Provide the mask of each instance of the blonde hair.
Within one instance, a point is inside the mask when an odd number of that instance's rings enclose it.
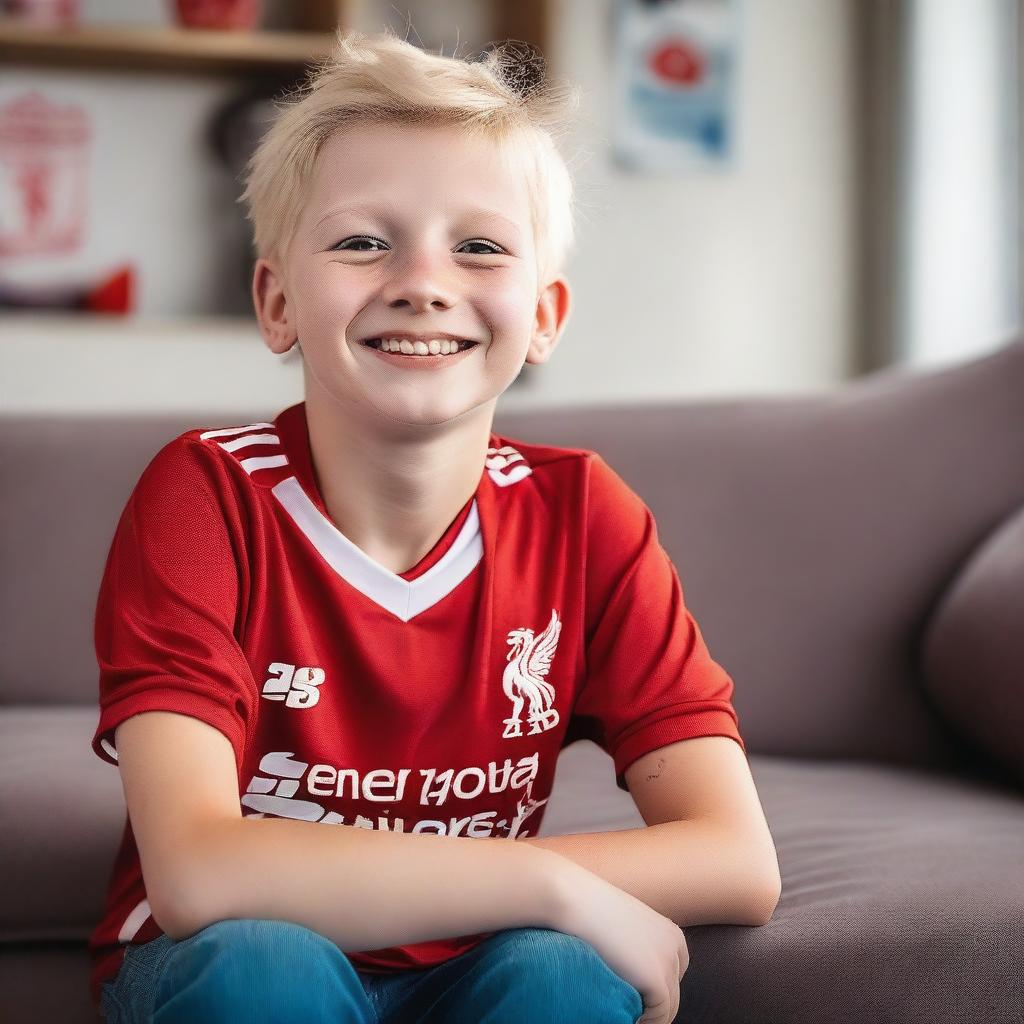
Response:
[[[247,217],[252,221],[256,254],[280,264],[294,236],[323,145],[337,130],[359,124],[399,124],[462,128],[470,139],[486,138],[499,145],[503,163],[524,175],[529,200],[540,288],[562,272],[575,237],[573,180],[556,142],[579,103],[579,87],[563,83],[533,85],[534,78],[543,73],[543,60],[523,55],[515,45],[503,44],[474,61],[431,54],[401,39],[389,29],[374,35],[336,30],[336,48],[312,70],[306,82],[276,106],[279,110],[246,166],[244,191],[239,201],[248,204]]]

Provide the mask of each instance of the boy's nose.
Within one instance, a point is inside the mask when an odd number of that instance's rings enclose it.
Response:
[[[446,282],[437,270],[420,265],[397,274],[386,284],[383,290],[385,300],[388,306],[398,306],[407,304],[418,311],[426,311],[432,308],[446,308],[454,304],[457,298],[454,286]]]

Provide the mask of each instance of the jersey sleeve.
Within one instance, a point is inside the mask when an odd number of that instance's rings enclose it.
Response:
[[[232,742],[237,764],[241,764],[247,732],[256,710],[255,681],[237,638],[245,576],[237,550],[244,549],[238,512],[225,472],[200,442],[182,436],[166,445],[143,471],[120,517],[107,558],[97,599],[94,636],[99,673],[100,718],[91,743],[94,752],[109,763],[118,763],[113,732],[120,723],[139,712],[157,710],[176,712],[200,719],[223,733]]]
[[[628,791],[624,770],[641,755],[666,744],[699,736],[720,735],[732,738],[747,753],[732,703],[733,681],[724,668],[712,659],[697,624],[684,603],[684,595],[676,569],[660,543],[653,514],[643,501],[600,456],[592,452],[587,496],[587,542],[585,648],[586,674],[573,711],[578,734],[593,739],[613,758],[618,788]]]

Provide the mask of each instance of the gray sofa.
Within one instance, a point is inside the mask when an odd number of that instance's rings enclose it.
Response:
[[[1024,341],[1018,339],[979,359],[926,372],[889,371],[864,377],[826,394],[499,414],[494,428],[510,437],[599,450],[651,507],[709,648],[736,681],[734,700],[759,793],[779,852],[784,891],[773,919],[765,927],[709,926],[685,929],[691,955],[678,1018],[688,1024],[848,1024],[968,1021],[991,1024],[1024,1022]],[[140,472],[164,442],[190,426],[263,420],[279,409],[240,409],[233,415],[97,420],[13,417],[2,422],[0,742],[0,811],[0,1018],[11,1024],[95,1021],[88,997],[86,939],[97,918],[126,813],[118,773],[89,750],[98,712],[92,621],[97,586],[117,518]],[[542,835],[642,826],[628,793],[617,790],[608,754],[585,739],[564,750]]]

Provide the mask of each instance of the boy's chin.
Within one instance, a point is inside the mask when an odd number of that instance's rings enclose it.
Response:
[[[425,395],[422,388],[397,387],[393,389],[380,389],[368,392],[368,400],[372,405],[375,415],[385,422],[426,426],[465,423],[493,411],[501,393],[494,393],[493,389],[475,388],[465,389],[456,395],[450,387],[433,395]]]

